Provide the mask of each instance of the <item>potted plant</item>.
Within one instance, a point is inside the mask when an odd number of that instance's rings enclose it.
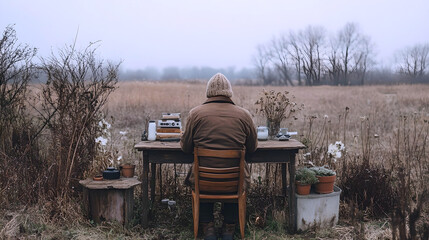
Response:
[[[123,177],[129,178],[134,177],[135,169],[135,164],[133,164],[130,162],[125,162],[124,164],[120,166],[121,172]]]
[[[296,171],[295,180],[296,187],[297,191],[298,194],[303,195],[307,195],[310,193],[311,185],[316,183],[318,182],[318,178],[316,177],[316,173],[308,168],[301,168]]]
[[[330,169],[323,167],[312,167],[311,170],[315,172],[317,179],[318,177],[318,182],[315,186],[315,191],[318,193],[326,194],[327,193],[332,193],[334,189],[334,183],[336,179],[336,172]]]

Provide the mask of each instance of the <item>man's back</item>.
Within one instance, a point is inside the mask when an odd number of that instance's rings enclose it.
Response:
[[[186,127],[184,135],[181,142],[182,148],[185,152],[192,152],[194,146],[212,149],[242,149],[244,146],[248,152],[252,152],[256,150],[256,132],[250,115],[247,110],[237,106],[228,98],[223,96],[217,96],[208,99],[203,105],[198,106],[191,110]]]

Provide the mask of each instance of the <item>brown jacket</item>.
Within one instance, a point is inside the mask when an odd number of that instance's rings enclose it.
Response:
[[[223,96],[215,96],[207,99],[205,103],[192,109],[187,120],[185,130],[180,142],[183,152],[192,153],[195,146],[212,149],[241,149],[245,147],[247,153],[251,153],[255,151],[257,147],[257,138],[256,129],[254,125],[249,112],[241,107],[236,106],[230,98]],[[239,159],[233,160],[224,160],[205,158],[200,158],[200,165],[208,167],[230,167],[238,165]],[[191,169],[185,181],[186,184],[193,186],[194,180],[193,174]],[[246,186],[249,186],[250,180],[250,172],[246,163],[245,175],[246,177]]]

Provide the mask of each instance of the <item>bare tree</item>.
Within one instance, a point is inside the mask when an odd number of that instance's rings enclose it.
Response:
[[[365,84],[366,77],[367,71],[368,73],[368,68],[375,64],[375,62],[373,56],[374,51],[373,49],[373,45],[371,42],[370,38],[366,36],[362,36],[361,38],[359,50],[354,54],[355,70],[357,79],[361,86]]]
[[[340,84],[345,85],[351,85],[354,76],[355,80],[361,84],[364,84],[366,74],[367,70],[370,65],[374,64],[373,56],[373,45],[369,37],[362,34],[359,29],[358,25],[355,23],[348,23],[338,32],[337,39],[339,50],[339,55],[342,68],[342,76]]]
[[[285,36],[283,35],[278,38],[273,38],[271,42],[270,49],[270,60],[278,72],[280,76],[280,80],[279,85],[286,85],[288,84],[292,86],[294,85],[291,79],[290,67],[289,60],[289,54],[288,47],[289,43]]]
[[[342,85],[350,85],[350,80],[348,77],[352,71],[352,60],[354,55],[357,50],[357,46],[360,40],[360,36],[358,32],[358,26],[354,23],[347,23],[344,28],[340,30],[338,34],[340,50],[340,55],[343,68],[343,78]]]
[[[330,79],[334,86],[335,85],[339,85],[340,83],[340,79],[343,71],[342,64],[340,60],[341,59],[339,53],[339,43],[338,38],[331,38],[330,41],[330,50],[328,54],[327,72]]]
[[[374,46],[369,37],[364,35],[359,30],[357,23],[347,23],[337,34],[337,35],[331,38],[330,51],[328,58],[329,61],[328,70],[329,75],[334,84],[349,85],[353,82],[363,85],[365,81],[366,75],[368,68],[376,62],[373,59],[374,49],[373,51]]]
[[[323,58],[323,50],[325,42],[325,29],[321,27],[308,26],[304,31],[300,32],[302,59],[303,71],[306,77],[306,85],[310,86],[313,85],[319,85],[321,80],[322,72],[324,67]]]
[[[271,84],[270,78],[269,78],[268,74],[270,58],[270,54],[269,54],[267,49],[266,46],[262,45],[258,45],[257,48],[257,52],[255,56],[253,58],[253,62],[256,68],[256,73],[257,77],[261,80],[263,85],[266,85]]]
[[[289,34],[289,46],[288,51],[295,67],[296,75],[298,81],[298,85],[301,86],[302,84],[301,74],[302,70],[302,62],[303,58],[302,53],[300,47],[300,41],[299,36],[295,33],[291,31]]]
[[[398,63],[398,72],[408,78],[411,83],[421,81],[429,74],[427,70],[429,63],[429,42],[424,44],[417,44],[411,47],[405,48],[404,50],[400,51],[398,55],[396,60]]]

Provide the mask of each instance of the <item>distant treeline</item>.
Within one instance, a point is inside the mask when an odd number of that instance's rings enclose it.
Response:
[[[363,34],[356,23],[347,23],[343,28],[334,33],[330,33],[324,28],[320,26],[309,26],[299,31],[292,31],[275,36],[269,41],[258,46],[252,59],[254,67],[237,70],[233,67],[223,68],[201,67],[189,67],[185,68],[169,67],[160,70],[150,67],[140,70],[132,70],[120,71],[120,80],[159,80],[172,81],[182,80],[193,81],[206,80],[218,72],[225,74],[234,84],[251,85],[276,85],[303,86],[332,85],[339,86],[356,85],[414,83],[429,83],[429,42],[406,47],[392,54],[393,65],[384,68],[375,61],[376,45],[369,36]]]
[[[147,67],[147,68],[135,70],[120,70],[119,76],[121,80],[162,80],[166,81],[177,80],[199,80],[208,79],[217,73],[222,73],[226,75],[230,81],[240,80],[253,80],[257,77],[254,69],[247,68],[243,68],[238,70],[234,67],[223,68],[201,67],[188,67],[184,68],[172,67],[168,67],[161,70],[153,67]]]
[[[270,83],[265,83],[258,75],[256,68],[243,68],[239,70],[232,68],[225,68],[198,67],[186,68],[171,67],[160,70],[154,68],[146,68],[142,70],[119,70],[119,77],[120,81],[189,81],[193,82],[198,81],[206,81],[211,78],[214,74],[220,72],[226,75],[231,82],[237,85],[291,85],[286,83],[279,83],[277,80]],[[412,78],[398,71],[388,68],[375,67],[366,72],[364,85],[379,85],[421,83],[429,84],[429,74],[426,73],[419,78]],[[337,84],[324,77],[318,85],[340,85],[342,84]],[[273,79],[279,79],[280,77],[279,73],[273,70],[270,77]],[[349,85],[362,85],[362,83],[358,81],[352,80]],[[300,85],[295,75],[292,79],[292,83],[295,85]]]

